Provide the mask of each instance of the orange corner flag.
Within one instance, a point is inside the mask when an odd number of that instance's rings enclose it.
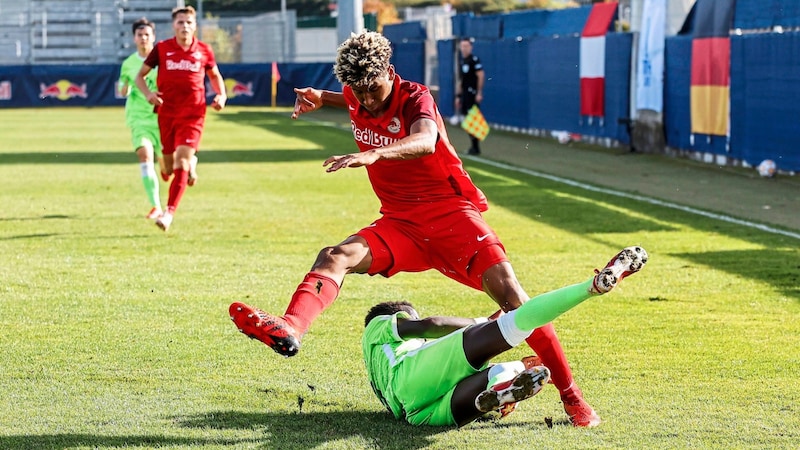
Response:
[[[477,105],[473,105],[469,110],[464,120],[462,121],[461,126],[469,134],[482,141],[486,138],[490,130],[489,126]]]
[[[271,71],[271,105],[274,109],[276,107],[277,85],[280,79],[280,74],[278,70],[278,66],[277,62],[272,62]]]
[[[272,62],[272,83],[277,84],[277,83],[280,79],[280,74],[278,68],[278,63],[276,62]]]

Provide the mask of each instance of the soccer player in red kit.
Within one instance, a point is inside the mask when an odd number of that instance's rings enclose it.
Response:
[[[135,83],[157,111],[166,172],[161,174],[167,180],[174,174],[170,187],[166,210],[155,222],[164,232],[169,229],[175,213],[187,186],[193,186],[197,178],[197,153],[203,129],[206,111],[205,76],[208,75],[211,86],[216,94],[211,105],[217,111],[223,109],[227,99],[224,81],[216,63],[212,48],[196,38],[196,11],[190,6],[174,9],[172,15],[175,36],[157,43],[144,62]],[[159,91],[154,92],[147,88],[144,78],[150,71],[158,66],[157,86]]]
[[[442,118],[428,89],[423,85],[401,79],[390,62],[392,51],[388,40],[376,31],[353,35],[338,48],[334,71],[343,88],[341,93],[310,88],[296,89],[297,97],[293,118],[326,105],[348,108],[354,137],[360,152],[328,157],[323,163],[329,173],[352,167],[365,167],[373,189],[381,204],[381,217],[339,244],[321,249],[312,267],[293,295],[284,315],[279,317],[238,302],[229,307],[231,318],[243,333],[264,343],[280,354],[290,357],[298,352],[301,338],[315,318],[336,299],[346,273],[361,273],[390,277],[400,272],[417,272],[433,269],[462,284],[486,292],[504,312],[516,309],[530,298],[518,281],[500,240],[481,215],[488,207],[486,197],[472,182],[448,137]],[[585,401],[573,378],[565,355],[551,323],[535,330],[526,341],[549,369],[572,423],[577,426],[596,426],[601,419]]]

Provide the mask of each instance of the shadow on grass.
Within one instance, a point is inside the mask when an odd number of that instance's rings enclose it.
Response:
[[[57,233],[39,233],[37,234],[17,235],[0,237],[0,240],[6,241],[9,240],[32,239],[43,238],[47,238],[60,235]]]
[[[322,144],[330,142],[330,138],[341,139],[341,129],[350,130],[350,121],[346,111],[330,107],[324,107],[308,115],[303,115],[297,120],[291,119],[289,112],[269,112],[246,110],[238,110],[215,116],[220,120],[242,125],[255,127],[286,136],[295,136]],[[352,142],[351,136],[347,135],[346,139]],[[321,124],[328,125],[327,127],[320,127]],[[309,127],[314,131],[309,133]]]
[[[711,234],[717,234],[759,245],[769,251],[747,252],[691,252],[681,255],[686,259],[748,278],[771,284],[789,296],[800,300],[798,285],[797,240],[790,237],[769,234],[762,231],[652,204],[587,190],[483,164],[479,161],[467,160],[465,165],[478,186],[485,192],[491,204],[506,208],[531,219],[574,234],[595,239],[609,245],[629,245],[633,242],[614,242],[614,235],[650,233],[681,233],[683,227]],[[251,127],[314,144],[316,149],[270,149],[270,142],[264,142],[262,150],[235,149],[202,151],[200,158],[202,163],[276,163],[312,160],[321,162],[330,155],[355,149],[350,132],[346,131],[348,123],[346,114],[323,110],[309,116],[309,120],[291,120],[287,112],[233,111],[215,116],[219,121],[235,124],[245,129]],[[0,164],[24,164],[47,163],[74,164],[135,164],[133,152],[0,153]],[[759,258],[761,271],[743,257],[757,258],[761,255],[769,255],[770,260]],[[30,235],[13,238],[33,238],[45,236]],[[336,126],[320,126],[321,122]],[[786,268],[776,272],[777,267]]]
[[[395,420],[389,413],[360,412],[356,411],[296,413],[246,413],[234,411],[219,411],[188,418],[173,418],[176,423],[188,428],[211,429],[236,429],[249,430],[261,428],[265,429],[265,437],[262,444],[268,448],[292,449],[300,450],[322,447],[327,443],[356,437],[363,441],[368,442],[371,447],[385,449],[402,449],[406,450],[427,448],[434,443],[431,437],[455,429],[451,427],[412,426],[405,422]],[[530,423],[515,423],[507,426],[530,428]],[[501,426],[495,421],[481,421],[487,426]],[[467,426],[482,426],[480,421]]]
[[[10,217],[6,217],[4,218],[0,217],[0,221],[37,221],[41,220],[64,219],[72,219],[74,216],[64,215],[43,215],[45,216],[31,217],[22,217],[18,218]]]
[[[247,149],[243,150],[231,149],[218,150],[201,148],[199,153],[201,163],[245,163],[294,162],[312,160],[323,161],[334,153],[355,152],[357,148],[350,135],[337,128],[321,126],[318,122],[312,122],[304,120],[292,120],[287,113],[278,113],[251,111],[238,111],[215,116],[221,121],[233,123],[239,126],[258,128],[293,139],[307,142],[320,148],[314,149],[273,149],[268,141],[264,143],[265,149]],[[133,151],[107,152],[75,152],[30,151],[26,152],[0,152],[0,164],[136,164],[136,157]]]
[[[56,433],[54,434],[30,435],[12,435],[0,436],[0,448],[7,450],[28,450],[32,449],[43,450],[71,449],[76,447],[97,448],[128,448],[132,447],[143,448],[156,448],[172,446],[200,447],[212,445],[222,445],[234,447],[254,443],[252,439],[190,438],[185,438],[161,435],[112,435],[108,436],[76,433]]]
[[[323,149],[310,150],[294,149],[246,150],[214,150],[200,151],[199,156],[201,164],[214,163],[266,163],[295,162],[313,160],[323,161],[332,154],[331,150]],[[136,156],[131,152],[29,152],[24,153],[6,153],[0,154],[0,164],[93,164],[136,164]]]
[[[687,253],[671,254],[690,261],[715,268],[722,271],[750,278],[762,280],[769,280],[776,290],[780,291],[785,296],[800,299],[800,261],[797,257],[797,253],[789,250],[771,249],[763,249],[759,250],[739,250],[693,253]]]
[[[238,429],[249,430],[263,427],[265,431],[264,445],[268,448],[295,449],[299,450],[320,447],[328,442],[358,437],[377,448],[387,449],[391,448],[418,449],[428,447],[431,443],[430,436],[451,428],[413,427],[404,422],[396,421],[388,414],[352,411],[311,413],[247,413],[232,411],[222,411],[189,418],[176,418],[176,422],[187,428],[214,429]]]
[[[660,233],[680,233],[684,227],[710,234],[718,234],[763,246],[763,250],[709,252],[702,250],[675,255],[700,264],[772,285],[786,296],[800,300],[800,263],[797,258],[797,241],[791,237],[771,234],[745,227],[647,203],[551,182],[524,174],[485,166],[478,162],[468,161],[468,170],[476,184],[483,190],[492,205],[503,207],[536,221],[587,238],[597,234],[597,240],[609,245],[630,245],[638,242],[613,242],[613,234]]]

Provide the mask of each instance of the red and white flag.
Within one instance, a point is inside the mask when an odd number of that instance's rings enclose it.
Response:
[[[606,33],[617,12],[618,2],[608,2],[594,4],[582,32],[580,42],[580,96],[581,100],[580,109],[580,115],[604,117],[605,63]]]

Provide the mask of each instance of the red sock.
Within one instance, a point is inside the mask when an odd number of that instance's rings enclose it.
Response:
[[[188,171],[181,169],[174,169],[174,177],[170,185],[167,206],[170,210],[176,210],[185,191],[188,184]]]
[[[581,392],[578,387],[574,383],[573,377],[565,355],[557,336],[552,322],[535,330],[526,340],[528,344],[540,358],[543,364],[550,370],[553,383],[561,393],[562,401],[568,402],[576,399],[582,396]]]
[[[313,321],[337,298],[339,291],[339,287],[337,283],[328,277],[312,272],[307,274],[294,293],[283,318],[302,336],[308,329]]]

